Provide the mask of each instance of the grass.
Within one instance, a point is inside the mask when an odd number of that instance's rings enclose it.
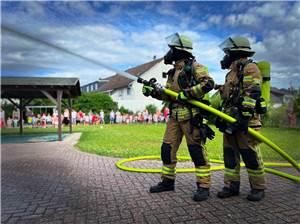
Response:
[[[76,146],[82,151],[106,156],[127,158],[130,157],[146,155],[159,155],[164,132],[165,128],[165,124],[153,125],[148,125],[132,124],[130,125],[106,125],[102,128],[99,126],[88,126],[90,127],[78,126],[72,129],[76,132],[82,132],[82,136]],[[264,128],[262,134],[269,138],[295,159],[300,161],[300,130],[281,128]],[[216,138],[212,141],[208,141],[207,148],[209,157],[215,159],[222,159],[222,134],[216,130]],[[283,161],[282,157],[267,146],[262,144],[261,148],[264,160],[267,161]],[[42,133],[55,133],[56,129],[52,128],[42,129],[41,128],[37,129],[26,128],[24,131],[25,134]],[[189,153],[184,139],[178,152],[178,155],[187,156]],[[2,129],[2,135],[9,135],[18,133],[18,129]],[[68,128],[64,128],[62,131],[67,132]]]

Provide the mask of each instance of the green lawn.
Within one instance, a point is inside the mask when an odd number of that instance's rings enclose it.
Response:
[[[115,157],[125,157],[123,158],[145,155],[160,155],[160,148],[164,132],[165,126],[164,124],[156,125],[148,125],[132,124],[130,125],[105,125],[102,129],[98,126],[87,126],[89,127],[79,126],[72,129],[76,132],[82,132],[82,136],[76,146],[83,151],[100,155]],[[300,130],[272,128],[264,128],[262,133],[273,141],[295,159],[300,160]],[[210,158],[218,159],[222,159],[222,134],[216,131],[216,138],[212,141],[208,141],[207,147]],[[263,156],[266,161],[277,161],[282,160],[281,156],[279,155],[267,146],[263,144],[261,148]],[[40,128],[36,129],[27,128],[24,130],[25,134],[33,133],[52,132],[56,132],[56,130],[52,128],[42,129]],[[188,151],[184,140],[183,143],[179,150],[178,154],[184,156],[188,155]],[[14,134],[18,132],[18,129],[3,129],[1,134]],[[67,132],[67,128],[64,128],[64,132]]]

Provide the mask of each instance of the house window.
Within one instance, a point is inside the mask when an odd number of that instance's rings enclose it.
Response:
[[[91,87],[91,91],[95,90],[94,89],[94,85],[92,84],[89,86]]]
[[[98,83],[95,83],[95,90],[99,89],[98,88]]]
[[[127,95],[131,95],[132,94],[132,90],[131,87],[128,87],[127,90]]]
[[[119,94],[119,99],[122,99],[123,95],[123,89],[120,89],[119,92],[118,96]]]

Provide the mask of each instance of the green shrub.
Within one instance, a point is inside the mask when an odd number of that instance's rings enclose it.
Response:
[[[146,109],[148,110],[149,114],[153,114],[152,115],[156,113],[157,107],[153,104],[148,104],[150,105],[146,105]]]
[[[113,101],[111,97],[108,95],[104,93],[98,92],[93,92],[91,93],[84,93],[80,96],[78,98],[74,99],[73,108],[77,111],[81,110],[82,111],[86,113],[87,113],[91,110],[94,112],[99,113],[101,109],[106,113],[104,114],[108,114],[112,109],[115,110],[117,109],[117,103]]]
[[[263,123],[265,126],[276,127],[288,127],[288,124],[287,105],[283,105],[277,108],[271,107],[267,114],[265,115],[263,115]]]
[[[123,106],[122,105],[119,109],[119,110],[122,115],[125,114],[133,114],[133,112]]]

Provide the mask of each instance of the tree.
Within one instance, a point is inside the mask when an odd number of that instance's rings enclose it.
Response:
[[[13,104],[7,103],[5,100],[3,104],[3,102],[1,102],[1,106],[5,113],[5,119],[9,118],[7,117],[12,117],[12,114],[15,106]]]
[[[123,114],[133,114],[133,112],[123,106],[122,105],[119,109],[120,113]]]
[[[113,101],[111,97],[108,95],[104,93],[98,92],[94,92],[90,93],[84,93],[80,96],[78,98],[74,99],[73,108],[77,111],[81,110],[82,111],[86,113],[87,113],[91,110],[95,112],[99,112],[102,109],[106,114],[110,112],[112,110],[116,110],[117,108],[117,103]]]
[[[146,109],[148,110],[149,114],[153,114],[152,115],[156,113],[157,107],[153,104],[148,104],[150,105],[146,105]]]

